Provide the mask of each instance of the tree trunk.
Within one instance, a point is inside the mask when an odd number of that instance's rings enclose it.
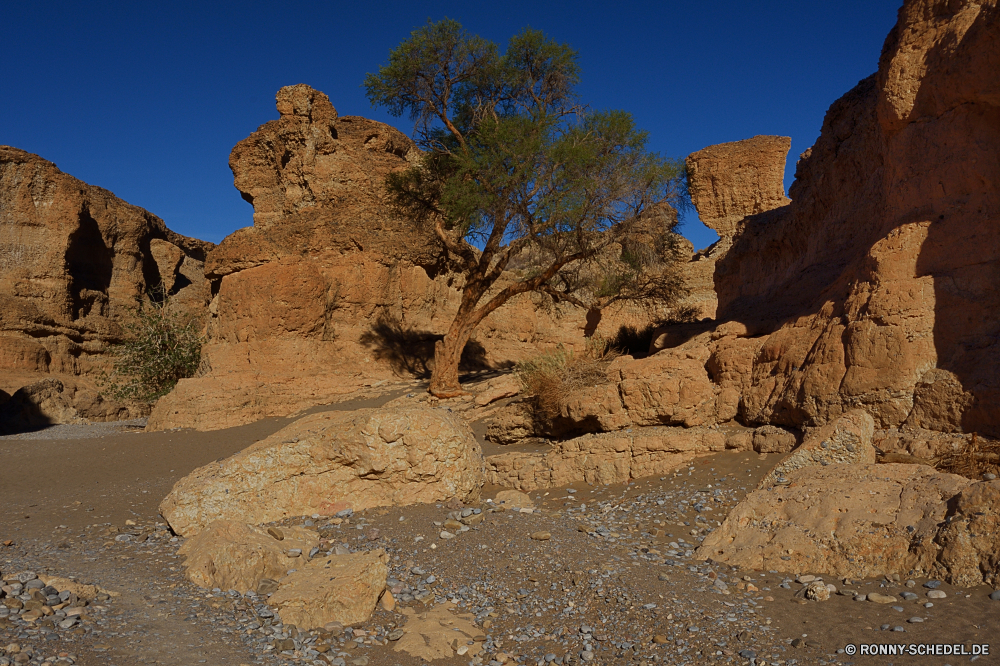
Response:
[[[465,393],[459,382],[459,366],[464,348],[476,326],[471,320],[472,313],[465,313],[459,312],[444,338],[435,343],[434,365],[430,381],[429,392],[437,398],[447,398],[456,397]]]

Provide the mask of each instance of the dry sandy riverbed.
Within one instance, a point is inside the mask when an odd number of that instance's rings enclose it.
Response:
[[[537,512],[496,511],[488,502],[476,506],[487,515],[482,523],[448,540],[439,536],[451,507],[431,505],[366,511],[338,524],[306,517],[283,524],[311,523],[330,542],[352,550],[384,547],[391,555],[390,582],[401,602],[393,612],[379,609],[355,637],[293,631],[260,613],[264,599],[200,590],[186,581],[176,551],[180,544],[157,515],[157,505],[176,480],[202,464],[229,455],[285,426],[290,419],[270,419],[247,426],[216,432],[115,433],[88,439],[0,439],[0,573],[25,570],[77,578],[118,594],[90,605],[87,620],[67,630],[0,619],[0,664],[25,660],[2,650],[13,643],[36,664],[63,654],[79,665],[336,663],[382,666],[424,664],[384,639],[411,616],[442,604],[476,619],[484,663],[503,653],[526,665],[546,659],[580,664],[583,652],[596,664],[824,664],[960,664],[970,657],[870,657],[836,652],[851,643],[992,643],[1000,628],[1000,602],[989,601],[987,589],[957,590],[942,584],[947,596],[925,609],[922,582],[857,581],[850,586],[863,592],[915,592],[920,598],[891,607],[835,595],[825,602],[804,602],[795,597],[800,584],[780,585],[795,574],[738,570],[690,559],[699,541],[773,464],[777,456],[729,452],[707,457],[666,477],[642,479],[626,486],[560,488],[533,495]],[[434,663],[468,665],[471,653]],[[548,541],[530,539],[535,532],[549,532]],[[1000,662],[993,654],[979,663]]]

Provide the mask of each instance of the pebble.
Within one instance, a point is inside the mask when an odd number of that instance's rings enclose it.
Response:
[[[546,541],[551,539],[551,535],[550,532],[544,531],[538,531],[530,534],[530,539],[538,541]]]
[[[911,623],[921,623],[925,620],[921,617],[915,617],[917,616],[909,618],[908,622]]]
[[[900,595],[901,598],[906,601],[911,601],[915,600],[919,598],[917,594],[910,592],[902,592]]]
[[[994,590],[989,596],[990,599],[996,601],[1000,600],[1000,590]]]
[[[443,539],[451,539],[455,538],[455,534],[446,530],[442,530],[440,533],[440,538]]]
[[[934,589],[927,591],[926,595],[928,598],[935,599],[943,599],[947,597],[947,594],[943,590]]]
[[[939,580],[929,580],[923,584],[923,587],[930,589],[937,589],[943,583]]]

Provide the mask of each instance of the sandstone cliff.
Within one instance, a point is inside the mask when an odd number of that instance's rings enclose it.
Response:
[[[426,373],[433,354],[433,341],[444,334],[458,308],[463,277],[450,269],[436,238],[392,214],[383,198],[383,182],[389,173],[409,167],[420,154],[413,141],[388,125],[356,116],[339,116],[326,95],[302,84],[279,89],[276,106],[280,117],[265,124],[233,149],[230,160],[236,187],[254,208],[254,226],[236,231],[206,256],[205,271],[213,286],[201,377],[183,381],[155,408],[149,427],[190,426],[207,429],[225,427],[336,400],[366,384]],[[500,367],[552,346],[584,347],[587,312],[566,303],[554,304],[548,295],[526,294],[516,298],[482,322],[467,350],[468,368]],[[621,308],[602,319],[598,332],[612,334],[624,323],[641,328],[650,321],[648,312]]]
[[[899,21],[886,41],[877,71],[830,107],[819,140],[798,162],[789,205],[734,221],[727,202],[743,200],[744,179],[713,179],[713,197],[694,197],[705,217],[724,219],[724,227],[735,229],[731,247],[717,263],[718,322],[726,322],[731,338],[715,341],[709,367],[741,366],[736,374],[716,374],[715,381],[742,387],[741,417],[748,422],[798,426],[827,422],[856,405],[866,408],[882,428],[904,424],[948,431],[1000,432],[1000,369],[997,283],[1000,233],[1000,17],[995,3],[909,0],[899,12]]]
[[[121,335],[120,321],[152,287],[162,284],[172,295],[174,305],[194,314],[204,311],[210,293],[203,275],[203,261],[212,244],[175,234],[149,212],[118,199],[112,193],[63,173],[52,163],[17,148],[0,145],[0,392],[11,393],[41,380],[53,380],[44,385],[51,414],[33,414],[33,418],[61,420],[78,417],[102,420],[128,416],[143,408],[112,403],[99,397],[92,378],[103,368],[106,344]],[[41,399],[23,403],[42,404]]]

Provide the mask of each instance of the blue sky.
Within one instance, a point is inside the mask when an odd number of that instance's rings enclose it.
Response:
[[[796,158],[816,140],[828,105],[875,70],[884,38],[894,24],[899,0],[844,0],[834,3],[794,1],[638,2],[282,2],[127,2],[78,3],[41,1],[4,4],[0,12],[5,37],[0,43],[0,144],[13,145],[55,162],[62,170],[155,213],[177,232],[217,242],[237,228],[252,224],[252,209],[233,187],[227,159],[232,147],[266,121],[277,117],[273,94],[283,85],[306,83],[327,93],[340,114],[366,116],[389,122],[409,134],[409,122],[370,108],[361,86],[365,74],[386,61],[389,51],[428,19],[455,18],[471,31],[502,44],[526,24],[578,49],[583,72],[582,98],[593,107],[629,110],[650,134],[651,148],[675,158],[713,144],[769,133],[793,137],[784,186],[791,184]],[[714,242],[715,234],[690,215],[681,231],[700,248]]]

